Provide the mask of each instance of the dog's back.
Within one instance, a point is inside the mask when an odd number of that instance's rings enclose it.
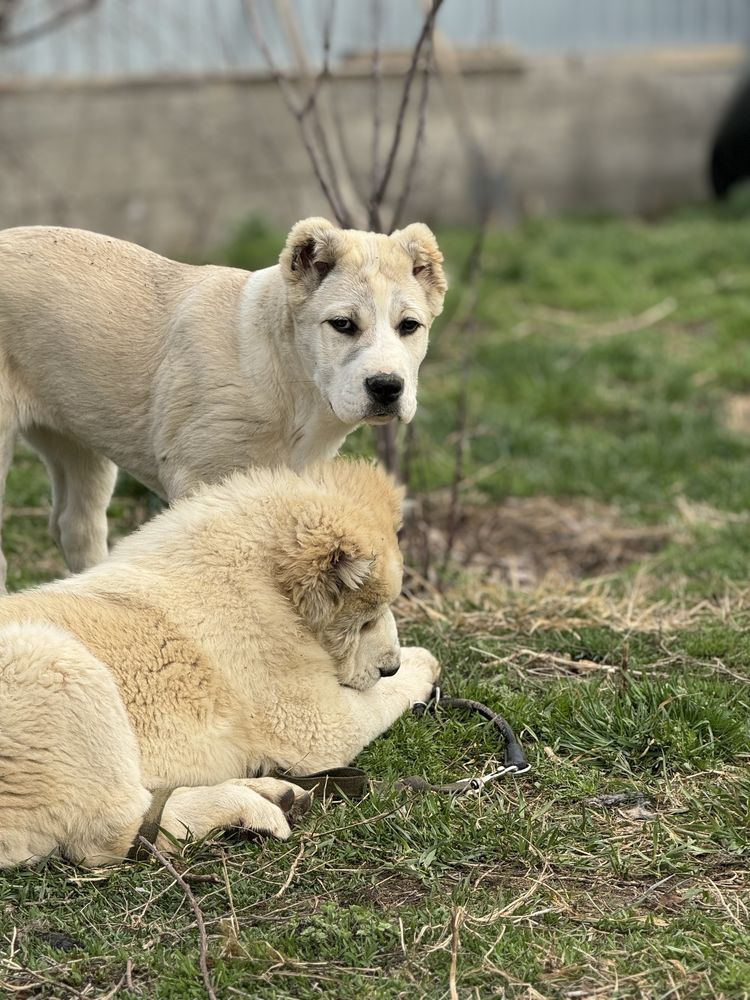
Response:
[[[196,284],[219,284],[222,293],[213,297],[214,303],[235,300],[248,274],[234,269],[183,265],[128,242],[81,230],[50,227],[29,227],[0,231],[0,408],[4,403],[16,412],[0,415],[0,423],[50,428],[104,454],[159,491],[158,474],[144,463],[144,441],[148,439],[156,374],[165,361],[172,334]],[[217,307],[205,336],[221,342],[223,326]],[[185,352],[191,348],[185,331]]]
[[[111,421],[126,419],[131,432],[137,432],[139,419],[145,418],[153,375],[162,360],[169,323],[178,302],[193,281],[194,268],[171,261],[133,244],[80,230],[29,226],[0,232],[0,344],[7,382],[23,412],[26,407],[33,422],[66,430],[101,448],[105,442],[96,440],[98,430],[111,448]],[[80,399],[80,405],[71,405],[71,395]]]

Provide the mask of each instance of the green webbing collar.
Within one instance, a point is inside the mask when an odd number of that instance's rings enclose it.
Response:
[[[150,856],[148,851],[140,844],[139,838],[142,837],[151,843],[154,843],[159,833],[164,807],[175,788],[169,787],[153,789],[151,802],[126,856],[127,860],[141,860]]]

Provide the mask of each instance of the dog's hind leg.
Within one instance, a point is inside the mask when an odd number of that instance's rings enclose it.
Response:
[[[15,416],[11,416],[3,406],[0,410],[0,461],[0,526],[2,522],[2,518],[6,479],[13,457],[18,427]],[[6,581],[7,563],[0,543],[0,594],[6,593]]]
[[[83,446],[67,437],[45,427],[35,427],[23,430],[23,435],[41,456],[48,470],[52,484],[52,509],[50,517],[50,533],[61,548],[67,564],[72,572],[79,572],[104,560],[107,556],[107,523],[106,512],[116,481],[117,467],[103,455]]]
[[[61,854],[79,863],[98,864],[120,860],[127,852],[152,797],[142,783],[137,742],[111,671],[69,632],[43,622],[12,623],[0,628],[0,867],[42,860],[47,854]]]
[[[151,804],[152,794],[143,784],[138,742],[112,673],[71,633],[45,622],[28,621],[0,627],[0,867],[38,862],[55,853],[87,866],[117,863],[127,856]],[[173,838],[202,837],[214,828],[242,828],[286,839],[290,832],[289,823],[309,806],[309,794],[285,781],[261,778],[228,780],[213,786],[174,788],[166,803],[160,824]],[[164,851],[173,850],[169,836],[158,835],[156,845]]]

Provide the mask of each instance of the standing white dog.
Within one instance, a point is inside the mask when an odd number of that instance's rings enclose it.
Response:
[[[431,230],[419,222],[389,236],[336,228],[325,219],[311,218],[293,226],[278,265],[250,274],[239,269],[179,264],[130,243],[79,230],[39,226],[0,232],[0,500],[18,432],[41,454],[51,477],[53,501],[49,527],[71,570],[79,571],[103,560],[107,553],[106,510],[119,466],[170,502],[202,483],[218,480],[236,467],[286,465],[296,470],[336,453],[347,434],[362,422],[410,421],[415,414],[418,368],[426,352],[429,327],[442,308],[446,287],[441,254]],[[0,553],[0,588],[5,580],[5,560]]]

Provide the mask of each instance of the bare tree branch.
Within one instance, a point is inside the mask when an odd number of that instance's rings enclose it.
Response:
[[[492,210],[492,194],[490,187],[492,172],[487,158],[485,146],[477,135],[474,122],[466,96],[459,60],[454,48],[437,27],[433,34],[435,62],[447,107],[453,119],[455,127],[467,156],[478,192],[478,214],[480,221]]]
[[[461,492],[464,485],[466,457],[470,442],[469,422],[470,418],[469,395],[469,379],[474,358],[474,336],[477,328],[476,307],[479,295],[482,270],[482,260],[490,219],[489,209],[483,219],[464,267],[466,284],[462,286],[467,299],[467,309],[463,321],[458,327],[459,340],[463,345],[460,387],[456,410],[456,429],[454,466],[450,492],[446,546],[442,564],[443,573],[447,568],[452,557],[460,523],[461,507]]]
[[[305,47],[297,27],[297,20],[290,6],[289,0],[273,0],[277,15],[282,24],[285,33],[293,51],[295,61],[301,72],[307,78],[311,77],[309,66],[307,61]]]
[[[18,7],[20,0],[0,0],[0,40],[7,30],[12,18]]]
[[[395,208],[389,229],[391,231],[395,230],[399,224],[411,191],[423,142],[426,125],[430,81],[433,71],[433,56],[434,52],[433,35],[428,38],[417,117],[417,121],[412,148],[405,171],[403,187]]]
[[[335,160],[331,153],[327,132],[322,123],[318,95],[322,85],[330,76],[330,56],[332,31],[335,9],[335,0],[329,0],[323,24],[323,64],[320,72],[312,84],[305,108],[309,110],[316,139],[326,166],[332,189],[336,192],[342,215],[346,220],[345,225],[351,226],[351,215],[345,203]],[[297,36],[299,44],[299,34],[295,31]]]
[[[19,0],[0,0],[0,45],[10,47],[29,43],[60,28],[68,21],[90,12],[98,4],[99,0],[73,0],[65,6],[52,12],[46,17],[29,27],[11,34],[8,29],[12,18],[19,8]]]
[[[388,472],[395,474],[399,471],[397,439],[397,428],[394,422],[392,422],[376,428],[376,451],[378,459]]]
[[[405,78],[392,141],[379,183],[371,198],[371,213],[373,208],[379,210],[383,203],[390,181],[399,147],[412,86],[423,48],[428,38],[432,36],[437,15],[444,0],[431,0],[431,7],[425,19],[421,32],[414,49],[411,62]]]
[[[372,109],[373,121],[371,155],[371,174],[370,189],[373,193],[377,188],[380,169],[380,145],[382,121],[382,53],[381,49],[383,20],[383,9],[382,0],[371,0],[372,62]],[[370,200],[370,219],[372,228],[380,228],[379,206],[374,206]]]
[[[317,90],[329,68],[326,64],[311,88],[307,102],[300,104],[289,82],[277,66],[259,19],[254,0],[243,0],[252,32],[264,58],[268,69],[277,84],[288,109],[298,123],[300,134],[318,183],[338,223],[343,226],[350,226],[350,218],[339,189],[335,186],[335,179],[326,175],[320,152],[308,131],[307,120],[311,108],[315,107]]]
[[[365,186],[365,182],[352,156],[344,127],[343,117],[337,93],[334,89],[330,94],[331,102],[331,118],[336,135],[337,142],[348,177],[349,182],[358,202],[362,205],[367,205],[369,197]]]
[[[193,893],[185,879],[177,870],[168,858],[150,841],[139,834],[138,839],[141,846],[155,857],[158,861],[177,882],[181,888],[194,914],[199,936],[199,964],[206,993],[210,1000],[217,1000],[217,995],[214,989],[208,967],[207,956],[207,935],[202,911]]]

